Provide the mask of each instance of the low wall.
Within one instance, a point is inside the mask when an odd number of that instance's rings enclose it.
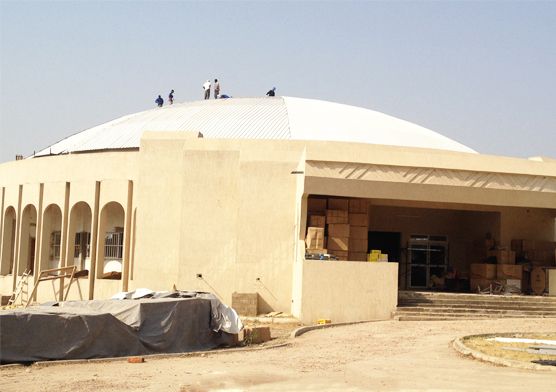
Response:
[[[319,318],[331,319],[333,323],[372,320],[383,320],[390,319],[397,305],[398,285],[398,263],[390,262],[377,263],[365,262],[333,261],[322,261],[304,260],[303,267],[302,300],[301,321],[305,324],[314,324]]]

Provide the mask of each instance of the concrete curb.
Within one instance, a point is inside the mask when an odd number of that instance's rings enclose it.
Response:
[[[267,346],[261,345],[250,347],[240,347],[216,350],[200,351],[181,353],[168,353],[156,354],[140,355],[121,357],[100,358],[86,359],[58,360],[46,361],[39,361],[35,362],[30,365],[20,364],[12,364],[0,365],[0,370],[2,370],[19,367],[31,367],[42,368],[52,366],[78,364],[95,363],[118,362],[118,361],[127,362],[128,358],[135,357],[141,357],[146,359],[144,360],[152,360],[170,358],[202,357],[211,355],[244,352],[249,352],[266,350],[290,346],[291,342],[285,342]]]
[[[453,340],[452,347],[458,352],[464,356],[473,358],[485,362],[491,363],[495,365],[523,369],[556,372],[556,367],[552,366],[545,366],[527,362],[519,361],[492,356],[470,348],[462,341],[467,338],[478,337],[490,337],[494,334],[481,334],[479,335],[469,335],[462,338],[457,338]]]
[[[294,338],[298,337],[307,332],[315,330],[336,327],[338,327],[357,324],[374,322],[381,321],[385,320],[368,320],[366,321],[357,321],[353,322],[335,323],[325,324],[305,326],[296,329],[290,334],[290,338],[294,339]]]

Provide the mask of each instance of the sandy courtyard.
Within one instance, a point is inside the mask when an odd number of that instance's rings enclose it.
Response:
[[[309,332],[290,342],[288,346],[264,350],[208,354],[204,356],[157,359],[147,359],[146,363],[132,364],[123,361],[32,367],[5,368],[0,371],[0,390],[5,391],[97,391],[319,391],[372,390],[395,391],[523,391],[524,389],[536,391],[556,390],[556,373],[499,367],[462,357],[451,348],[451,341],[457,337],[472,334],[498,332],[556,332],[556,319],[499,319],[501,320],[470,321],[405,322],[389,321],[366,323]]]

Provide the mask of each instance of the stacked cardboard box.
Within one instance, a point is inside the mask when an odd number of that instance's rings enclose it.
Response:
[[[487,256],[490,258],[496,258],[497,263],[500,264],[515,264],[516,256],[516,252],[511,250],[503,249],[497,249],[495,250],[491,250],[487,251]]]
[[[507,287],[510,286],[516,291],[521,292],[522,288],[523,269],[522,265],[502,264],[497,264],[497,281],[503,284]]]
[[[348,199],[338,198],[328,198],[328,208],[326,212],[326,218],[328,238],[328,248],[331,254],[335,255],[340,260],[348,260],[349,242],[350,235],[349,216],[348,210],[349,206]]]
[[[366,199],[354,199],[331,197],[327,199],[318,197],[308,197],[308,228],[306,240],[308,250],[321,245],[319,241],[321,233],[313,230],[317,228],[323,229],[322,236],[322,248],[327,248],[331,254],[335,255],[341,260],[366,261],[368,248],[368,204]]]
[[[326,253],[324,252],[317,252],[317,250],[321,250],[325,248],[324,237],[324,228],[316,227],[308,227],[307,232],[306,238],[305,242],[306,242],[307,251],[312,251],[315,253]]]
[[[519,258],[523,258],[529,261],[534,265],[539,266],[551,266],[556,264],[556,242],[536,240],[516,239],[511,241],[511,247],[516,253]]]
[[[470,264],[470,288],[473,292],[479,289],[483,290],[491,285],[496,278],[497,274],[497,264],[480,264]]]
[[[366,199],[350,199],[348,205],[349,215],[348,217],[350,228],[349,260],[356,261],[367,261],[368,243],[368,203]]]
[[[313,213],[318,213],[316,214],[322,215],[324,214],[327,208],[327,199],[325,198],[321,198],[309,197],[307,203],[307,209],[310,215]]]
[[[308,224],[309,227],[314,227],[325,228],[326,220],[326,216],[322,215],[309,215]]]

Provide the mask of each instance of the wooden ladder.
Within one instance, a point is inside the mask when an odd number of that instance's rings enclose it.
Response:
[[[9,300],[8,301],[8,306],[13,306],[21,294],[23,290],[24,286],[28,286],[28,278],[31,272],[30,270],[25,270],[18,280],[15,291],[12,294]]]

